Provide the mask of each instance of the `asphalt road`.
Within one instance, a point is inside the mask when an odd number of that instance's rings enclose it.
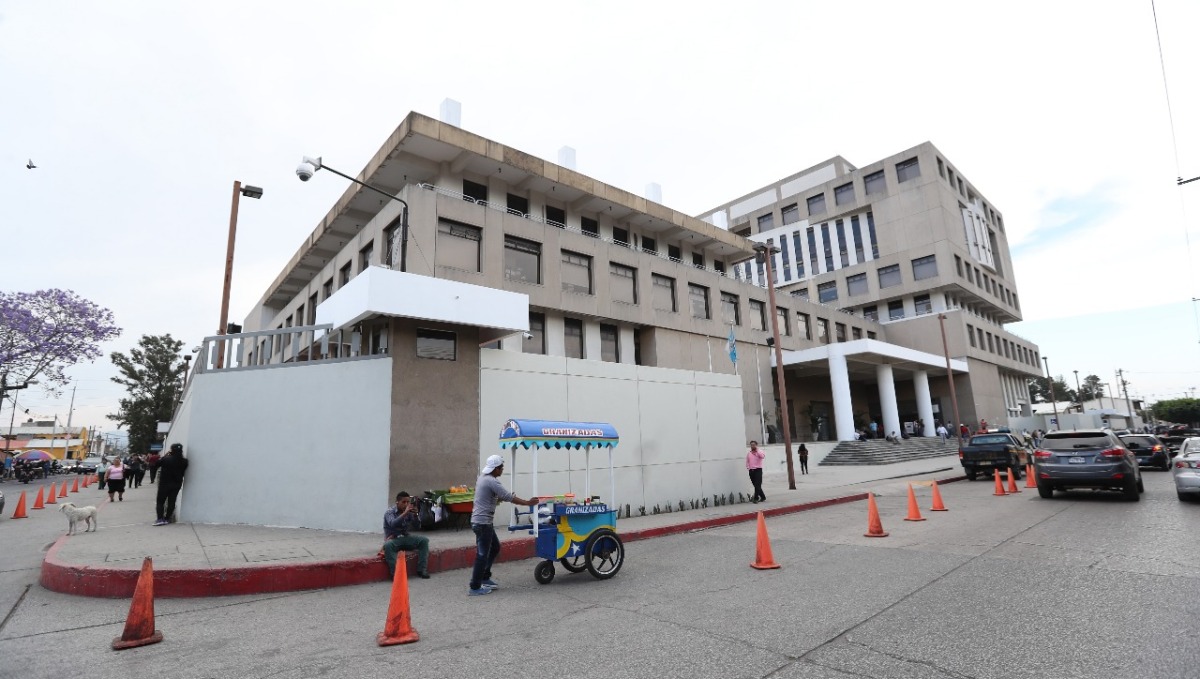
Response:
[[[866,503],[853,503],[772,519],[767,524],[778,571],[753,571],[755,525],[748,524],[630,543],[624,569],[609,582],[563,572],[545,587],[533,581],[534,560],[497,566],[502,589],[486,597],[466,597],[466,570],[410,583],[411,615],[422,640],[412,645],[379,648],[374,637],[383,627],[390,587],[378,584],[285,595],[156,601],[157,625],[166,639],[155,645],[115,653],[108,645],[122,630],[129,601],[75,598],[32,587],[19,597],[29,565],[66,526],[61,516],[0,522],[4,624],[0,629],[0,677],[443,677],[520,676],[857,678],[1196,677],[1200,672],[1199,613],[1200,547],[1195,537],[1200,505],[1179,503],[1167,473],[1147,471],[1144,501],[1129,504],[1116,496],[1082,491],[1042,501],[1032,489],[1011,497],[992,497],[993,484],[960,482],[941,487],[949,513],[929,513],[928,489],[918,491],[926,522],[904,522],[906,498],[900,491],[878,500],[888,538],[866,539]]]

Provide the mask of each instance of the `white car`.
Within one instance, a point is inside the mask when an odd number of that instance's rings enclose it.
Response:
[[[1178,498],[1182,501],[1200,497],[1200,437],[1192,437],[1184,440],[1180,445],[1178,454],[1173,460],[1172,472]]]

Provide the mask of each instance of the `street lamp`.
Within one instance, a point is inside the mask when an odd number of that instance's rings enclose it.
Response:
[[[1080,402],[1080,413],[1082,414],[1084,411],[1083,403],[1082,402],[1080,385],[1078,377],[1078,370],[1073,370],[1077,387],[1076,397]]]
[[[263,194],[263,188],[248,185],[243,186],[240,181],[235,181],[233,185],[232,203],[227,246],[227,253],[224,276],[218,335],[226,335],[228,328],[228,311],[231,283],[239,203],[240,195],[259,200]],[[218,342],[218,354],[216,368],[222,368],[225,342]]]
[[[952,402],[954,419],[953,425],[960,450],[963,444],[963,440],[961,426],[962,422],[960,418],[954,381],[944,322],[946,318],[945,313],[939,313],[938,316],[941,330],[941,334],[947,370],[947,379]]]
[[[778,324],[778,316],[776,304],[773,269],[773,253],[778,250],[763,243],[757,243],[753,246],[758,258],[765,261],[768,292],[773,339],[776,361],[776,373],[777,387],[780,397],[781,426],[785,444],[785,450],[788,474],[789,489],[796,490],[796,485],[790,435],[790,421],[784,369]]]
[[[1050,376],[1050,371],[1048,365],[1048,357],[1043,356],[1043,360],[1045,365],[1046,377],[1054,414],[1054,418],[1056,429],[1061,428],[1061,424],[1059,421],[1059,417],[1056,404],[1056,397],[1054,391],[1053,379]]]
[[[301,181],[307,182],[318,170],[325,169],[362,187],[380,194],[398,202],[403,206],[401,220],[401,246],[399,266],[401,272],[406,272],[406,260],[408,236],[408,221],[409,207],[407,202],[395,195],[388,193],[343,173],[323,163],[322,157],[312,158],[305,156],[295,172]],[[391,243],[389,243],[389,257],[390,255]]]

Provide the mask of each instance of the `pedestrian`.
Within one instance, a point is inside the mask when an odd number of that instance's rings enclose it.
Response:
[[[808,474],[808,464],[809,452],[805,444],[801,443],[799,447],[798,454],[802,474]]]
[[[123,495],[126,485],[125,475],[127,470],[123,462],[120,457],[116,457],[108,467],[105,474],[105,479],[107,482],[109,502],[113,502],[114,494],[118,496],[118,501],[123,501]]]
[[[417,505],[411,501],[411,496],[406,492],[402,491],[397,494],[395,504],[385,512],[384,521],[385,540],[379,552],[387,565],[389,578],[394,577],[399,551],[417,551],[417,576],[428,580],[429,541],[427,537],[410,535],[408,531],[417,530],[420,526]]]
[[[968,426],[964,423],[960,423],[959,431],[960,435],[963,439],[967,439],[970,435],[970,430]]]
[[[758,449],[756,441],[751,441],[749,445],[749,450],[746,455],[746,466],[754,491],[752,498],[753,503],[765,501],[766,497],[762,490],[763,459],[765,458],[765,453]]]
[[[138,488],[141,484],[141,480],[144,475],[144,469],[140,454],[134,454],[129,457],[126,465],[129,477],[128,483],[130,488]]]
[[[943,444],[946,444],[948,440],[948,432],[944,424],[939,423],[936,434],[941,438]]]
[[[151,451],[147,458],[147,467],[149,471],[150,483],[153,485],[155,481],[158,470],[158,465],[160,458],[158,451]]]
[[[100,461],[96,467],[97,484],[102,492],[104,492],[105,486],[105,476],[108,466],[108,462],[107,458],[102,456]]]
[[[159,460],[159,468],[161,476],[156,498],[156,506],[157,520],[153,525],[160,526],[175,522],[175,507],[178,494],[182,486],[188,465],[188,461],[183,455],[183,448],[181,444],[175,443],[170,446],[168,453]]]
[[[486,595],[498,588],[499,584],[492,579],[491,568],[499,554],[501,547],[493,525],[496,507],[500,501],[508,501],[515,504],[533,507],[538,504],[537,498],[525,500],[508,491],[497,479],[503,473],[504,461],[499,454],[488,457],[476,484],[471,522],[476,539],[476,554],[468,592],[470,596]]]
[[[877,431],[878,427],[876,422],[873,420],[868,424],[869,435],[871,439],[877,438]]]

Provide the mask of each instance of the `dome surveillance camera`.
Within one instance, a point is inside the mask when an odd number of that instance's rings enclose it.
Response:
[[[313,175],[316,169],[310,162],[304,161],[296,169],[296,173],[300,180],[307,182]]]

